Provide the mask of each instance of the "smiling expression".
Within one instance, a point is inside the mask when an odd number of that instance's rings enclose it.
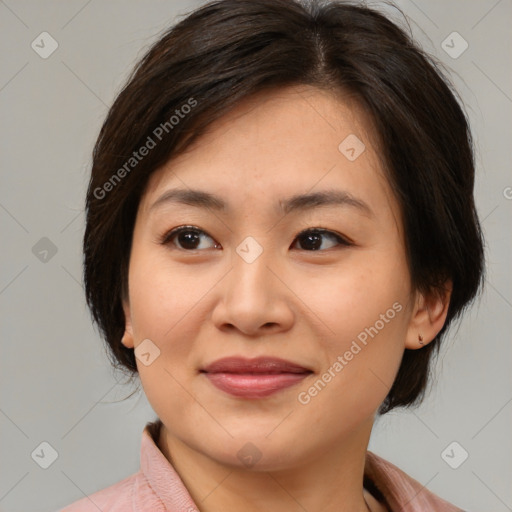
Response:
[[[123,343],[133,349],[147,339],[160,353],[149,366],[136,359],[144,391],[170,437],[216,461],[240,466],[239,447],[249,442],[260,449],[262,468],[288,467],[355,437],[368,437],[376,410],[385,398],[398,369],[404,349],[411,338],[415,299],[406,259],[402,223],[398,204],[385,177],[367,117],[354,101],[337,99],[315,88],[294,87],[253,97],[219,120],[186,152],[153,173],[142,197],[135,224],[129,270],[129,301],[125,303],[126,331]],[[309,371],[287,378],[283,369],[264,383],[262,375],[226,375],[212,378],[204,369],[221,358],[279,358]],[[362,143],[355,152],[341,145],[348,137]],[[269,388],[272,392],[252,395],[249,390]],[[366,331],[367,344],[357,343]],[[307,403],[298,399],[308,395]]]

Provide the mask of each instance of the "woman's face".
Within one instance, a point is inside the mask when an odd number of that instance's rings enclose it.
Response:
[[[138,370],[147,398],[164,425],[167,436],[217,462],[266,469],[291,467],[356,439],[367,441],[376,411],[385,398],[397,372],[404,348],[417,344],[415,293],[411,290],[400,213],[368,134],[370,126],[355,103],[342,102],[317,89],[304,87],[257,95],[211,126],[211,130],[187,152],[154,173],[142,198],[135,224],[129,271],[129,302],[125,304],[127,323],[123,344],[136,349]],[[264,357],[279,358],[297,366],[273,366],[254,369],[236,363],[203,371],[218,359],[235,357],[250,359]],[[189,228],[170,236],[170,231],[183,225]],[[183,198],[194,190],[204,195]],[[181,196],[168,193],[181,190]]]

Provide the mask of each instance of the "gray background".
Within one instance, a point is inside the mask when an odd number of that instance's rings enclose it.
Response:
[[[117,383],[122,378],[111,370],[106,353],[85,307],[81,276],[81,240],[84,226],[83,203],[93,145],[106,112],[138,57],[180,15],[203,3],[199,1],[99,1],[40,1],[0,0],[1,74],[0,78],[1,156],[0,222],[2,235],[2,262],[0,278],[1,329],[0,410],[1,446],[0,511],[51,511],[123,479],[138,470],[141,431],[155,415],[141,392],[121,402],[135,388]],[[369,448],[395,463],[434,492],[470,511],[512,511],[511,415],[512,405],[510,328],[512,289],[510,268],[512,191],[511,160],[512,122],[511,38],[512,0],[450,1],[403,0],[397,3],[408,15],[413,33],[428,52],[434,54],[451,69],[453,79],[464,100],[474,129],[477,152],[478,177],[476,188],[477,203],[486,237],[488,265],[485,292],[458,329],[452,329],[436,369],[437,381],[423,406],[410,412],[394,412],[378,421]],[[470,454],[467,461],[453,470],[440,455],[455,440]],[[60,46],[45,60],[30,47],[43,30],[49,32]],[[459,58],[449,57],[440,44],[455,30],[470,44]],[[46,440],[59,455],[48,469],[42,469],[30,455]],[[459,50],[461,41],[448,42]],[[463,453],[456,447],[452,459]]]

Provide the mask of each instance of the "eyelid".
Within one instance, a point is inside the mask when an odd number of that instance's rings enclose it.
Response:
[[[329,235],[338,240],[339,244],[343,246],[351,246],[356,244],[348,237],[337,232],[326,228],[317,227],[313,227],[309,227],[302,230],[295,236],[293,245],[295,245],[298,238],[304,234],[312,232],[322,234]],[[215,240],[205,230],[193,225],[180,225],[164,233],[159,239],[159,243],[163,245],[167,245],[173,237],[183,231],[189,230],[198,232],[206,235],[213,240]],[[199,249],[183,249],[187,252],[192,252]],[[324,251],[305,251],[308,252],[326,252]],[[216,242],[215,242],[216,246],[221,246]],[[199,251],[203,251],[204,249]]]
[[[299,232],[296,236],[294,240],[306,233],[310,232],[314,232],[322,234],[332,235],[333,237],[338,239],[342,244],[347,245],[355,245],[354,241],[348,237],[337,232],[326,228],[316,227],[309,227]],[[313,251],[308,251],[311,252]]]
[[[159,243],[163,245],[167,245],[174,236],[178,234],[182,231],[195,231],[206,235],[213,240],[215,240],[207,232],[200,228],[196,226],[192,225],[182,225],[174,228],[169,231],[165,232],[159,239]],[[190,249],[186,252],[191,252],[195,249]],[[221,245],[216,242],[215,243],[217,245]]]
[[[168,231],[164,232],[164,233],[160,238],[160,243],[164,244],[168,243],[171,238],[172,237],[176,234],[183,230],[187,229],[199,231],[199,230],[200,229],[195,226],[189,225],[181,225],[183,226],[178,226]]]

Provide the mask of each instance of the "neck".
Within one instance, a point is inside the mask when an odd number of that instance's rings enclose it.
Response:
[[[265,471],[224,465],[187,445],[173,435],[162,425],[158,441],[159,448],[180,476],[193,499],[202,512],[214,512],[220,510],[227,512],[239,511],[254,512],[264,510],[270,512],[317,510],[325,512],[368,512],[367,500],[373,511],[375,502],[363,489],[364,464],[372,423],[368,423],[357,433],[322,452],[316,450],[312,456],[305,456],[301,463],[289,468]]]

